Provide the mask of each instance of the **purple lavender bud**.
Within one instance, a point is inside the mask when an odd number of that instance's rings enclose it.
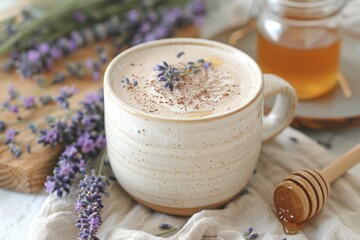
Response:
[[[253,234],[252,234],[246,239],[255,239],[259,237],[259,234],[255,233]]]
[[[104,136],[105,135],[99,135],[96,140],[95,144],[97,148],[102,149],[106,146],[106,140]]]
[[[51,58],[47,58],[45,59],[44,70],[49,71],[51,71],[53,68],[53,60]]]
[[[4,121],[0,121],[0,132],[4,132],[6,128],[6,123]]]
[[[27,57],[30,62],[34,63],[40,60],[40,56],[41,56],[39,52],[35,50],[29,50],[27,54]]]
[[[20,60],[21,54],[19,52],[13,51],[12,53],[11,51],[10,58],[11,60],[16,61]]]
[[[166,24],[168,26],[174,25],[177,21],[182,16],[183,12],[184,11],[180,8],[178,7],[170,9],[168,12],[167,11],[164,17],[164,24]]]
[[[75,52],[77,48],[77,45],[75,41],[71,40],[69,40],[67,44],[67,48],[69,52]]]
[[[81,11],[75,11],[73,14],[73,18],[76,22],[81,23],[82,23],[86,21],[86,15]]]
[[[52,81],[53,84],[63,83],[64,82],[66,77],[64,73],[62,72],[57,72],[54,77]]]
[[[253,232],[253,228],[251,227],[247,228],[249,229],[244,233],[244,236],[248,236],[249,235]]]
[[[13,155],[15,158],[19,158],[22,153],[21,149],[16,144],[10,143],[9,146],[10,151]]]
[[[98,81],[100,79],[101,75],[102,74],[98,71],[94,71],[92,75],[92,77],[94,81]]]
[[[93,140],[89,138],[85,138],[87,139],[84,139],[84,141],[81,146],[81,151],[86,154],[87,153],[96,151],[95,150],[95,145]]]
[[[80,33],[84,41],[84,44],[88,44],[94,42],[94,35],[92,31],[88,28],[84,28],[86,29],[82,29]]]
[[[60,59],[63,55],[63,54],[60,48],[56,47],[52,47],[50,51],[50,56],[54,59]]]
[[[158,39],[156,34],[151,32],[147,34],[146,34],[143,40],[145,42],[150,42],[155,40]]]
[[[108,56],[107,52],[104,50],[102,51],[101,51],[98,53],[99,61],[101,64],[105,64],[107,62]]]
[[[56,142],[58,138],[58,134],[56,130],[48,130],[46,133],[45,137],[45,141],[49,143],[49,144],[53,144],[56,143]]]
[[[134,9],[132,10],[130,10],[127,15],[127,20],[131,23],[137,23],[140,19],[140,14],[138,10]]]
[[[23,97],[22,99],[23,107],[27,109],[28,109],[36,107],[35,96],[31,96],[27,97]]]
[[[90,227],[91,231],[93,229],[95,229],[99,228],[100,224],[100,218],[98,217],[92,217],[89,222],[90,223]]]
[[[45,96],[41,96],[40,95],[39,100],[41,103],[41,104],[45,106],[45,105],[49,105],[48,104],[53,102],[53,98],[51,96],[47,96],[43,95]]]
[[[93,60],[88,58],[87,60],[86,58],[85,65],[89,71],[93,71],[93,67],[94,63]]]
[[[147,19],[152,23],[156,23],[158,21],[159,17],[157,13],[156,12],[152,12],[147,15]]]
[[[16,33],[16,30],[14,25],[10,23],[11,24],[7,24],[5,27],[5,30],[8,36],[9,37],[10,37]]]
[[[82,161],[81,159],[77,165],[77,169],[78,168],[80,173],[85,174],[86,172],[86,165],[85,160],[82,159]]]
[[[31,147],[29,143],[27,144],[26,145],[26,149],[27,153],[29,153],[30,155],[31,151]]]
[[[211,65],[211,62],[204,62],[202,65],[205,70],[206,70],[211,67],[212,63]]]
[[[159,225],[159,229],[163,230],[167,230],[172,228],[173,226],[169,224],[165,223],[163,223]]]
[[[62,87],[60,90],[60,95],[65,96],[68,98],[72,96],[78,92],[78,91],[75,86],[75,85],[70,86],[72,87],[66,86]]]
[[[17,131],[11,128],[7,129],[5,132],[6,138],[4,143],[7,144],[11,143],[15,143],[15,137],[18,133]]]
[[[149,32],[151,29],[151,24],[148,22],[144,22],[140,25],[139,30],[141,34],[145,34]]]
[[[18,93],[16,90],[16,88],[14,84],[9,84],[8,87],[7,92],[8,90],[9,99],[12,100],[17,98],[19,94]]]
[[[48,177],[48,180],[45,182],[46,192],[50,194],[51,193],[55,190],[55,182],[50,180],[49,180],[50,178]]]
[[[18,114],[19,112],[18,106],[14,105],[10,105],[12,106],[9,106],[8,110],[13,113]]]
[[[47,42],[43,42],[38,46],[38,50],[41,55],[45,55],[48,54],[49,50],[50,52],[50,48],[49,44],[45,43]]]
[[[80,33],[78,31],[75,31],[71,32],[70,36],[72,41],[74,41],[77,45],[78,46],[82,46],[84,44],[84,40]]]
[[[38,129],[36,125],[32,123],[28,124],[28,126],[29,130],[30,129],[32,133],[37,133],[38,131]]]
[[[70,159],[71,158],[74,156],[75,156],[76,152],[77,154],[78,152],[77,148],[72,145],[66,147],[64,153],[63,151],[64,156],[65,156]]]
[[[192,13],[195,15],[204,15],[206,12],[207,11],[205,3],[202,1],[196,1],[192,3],[191,6]]]
[[[60,161],[59,164],[59,170],[58,172],[62,175],[67,175],[74,174],[74,167],[71,162],[67,161]]]
[[[170,32],[169,28],[165,26],[161,26],[157,27],[154,31],[156,35],[157,39],[163,38],[167,38],[168,37],[171,35]]]
[[[102,23],[100,23],[96,24],[93,28],[93,32],[96,39],[101,40],[102,40],[106,38],[108,34],[107,30],[106,25]]]

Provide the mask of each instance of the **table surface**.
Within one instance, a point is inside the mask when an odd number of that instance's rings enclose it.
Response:
[[[0,189],[0,240],[7,240],[26,239],[27,231],[31,223],[39,211],[47,195],[44,191],[36,194],[28,194],[15,192],[8,190]],[[335,158],[341,155],[360,142],[360,127],[351,127],[353,128],[327,131],[320,131],[304,130],[303,133],[324,145],[327,146],[329,151]],[[360,164],[349,171],[349,173],[355,176],[360,182]],[[5,0],[0,6],[0,10],[12,1]]]

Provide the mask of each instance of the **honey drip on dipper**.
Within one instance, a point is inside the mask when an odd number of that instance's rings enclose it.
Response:
[[[286,233],[292,235],[298,233],[305,222],[317,214],[323,207],[327,200],[330,193],[330,186],[329,184],[345,173],[349,169],[360,162],[360,143],[344,155],[320,171],[309,169],[293,172],[280,183],[279,183],[274,192],[274,203],[278,217],[283,226]]]

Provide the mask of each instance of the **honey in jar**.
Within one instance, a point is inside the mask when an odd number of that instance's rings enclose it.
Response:
[[[336,76],[338,71],[340,50],[341,43],[339,30],[340,24],[340,12],[342,5],[342,1],[336,0],[267,0],[264,4],[263,9],[258,19],[258,41],[257,45],[258,53],[258,62],[264,73],[272,73],[280,76],[292,84],[298,95],[299,99],[310,99],[318,97],[326,93],[335,88],[337,81]]]

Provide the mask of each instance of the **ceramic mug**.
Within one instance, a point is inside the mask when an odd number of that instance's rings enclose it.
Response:
[[[105,126],[108,156],[114,173],[119,183],[129,194],[133,198],[142,204],[152,209],[165,213],[184,216],[190,215],[203,209],[215,208],[226,203],[239,193],[249,181],[252,175],[259,156],[262,142],[271,138],[287,127],[293,118],[297,102],[297,98],[294,90],[287,82],[274,75],[263,75],[257,63],[250,57],[241,51],[230,46],[210,40],[178,38],[153,41],[128,49],[113,59],[106,70],[104,78]],[[218,49],[234,56],[248,67],[254,77],[244,81],[252,81],[251,96],[246,103],[232,111],[210,117],[186,118],[170,118],[148,114],[132,108],[127,105],[115,94],[114,87],[116,76],[116,66],[132,54],[139,53],[145,49],[165,45],[175,45],[188,44]],[[272,111],[267,115],[263,117],[264,98],[277,95]]]

